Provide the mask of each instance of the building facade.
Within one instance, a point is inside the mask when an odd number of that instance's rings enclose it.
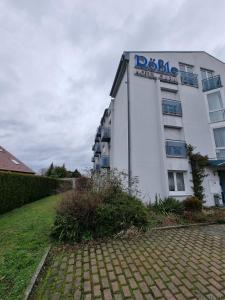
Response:
[[[127,172],[130,178],[137,176],[139,180],[139,188],[141,192],[141,198],[146,202],[155,200],[155,196],[166,197],[170,196],[182,199],[193,194],[192,186],[193,186],[191,169],[185,145],[190,144],[194,147],[195,151],[208,156],[209,163],[205,170],[204,186],[205,202],[208,206],[225,203],[225,91],[223,85],[225,81],[225,63],[202,51],[190,52],[131,52],[123,52],[110,93],[112,99],[110,105],[105,111],[97,131],[93,148],[94,153],[93,160],[95,173],[110,169],[116,169]]]

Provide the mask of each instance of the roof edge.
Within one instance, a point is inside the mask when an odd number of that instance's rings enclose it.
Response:
[[[121,57],[117,71],[114,79],[112,87],[110,92],[110,96],[114,98],[115,98],[119,88],[121,82],[123,77],[126,70],[127,65],[129,62],[129,52],[124,52]]]

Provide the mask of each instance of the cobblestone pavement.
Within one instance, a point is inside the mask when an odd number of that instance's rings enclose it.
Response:
[[[115,240],[76,248],[68,247],[54,255],[46,269],[32,299],[108,299],[191,299],[225,299],[225,225],[212,225],[214,226],[152,231],[142,236],[128,240]]]

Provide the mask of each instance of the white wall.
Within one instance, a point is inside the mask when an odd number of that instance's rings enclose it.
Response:
[[[185,180],[186,191],[179,195],[180,199],[186,196],[192,194],[191,170],[187,159],[166,157],[165,148],[165,139],[177,139],[186,140],[187,144],[192,144],[201,154],[207,155],[211,158],[216,158],[215,146],[212,131],[212,127],[222,127],[219,123],[209,124],[208,112],[206,102],[206,96],[202,91],[200,67],[215,70],[215,74],[221,75],[221,80],[225,85],[225,71],[224,64],[210,56],[204,53],[191,53],[157,52],[153,53],[145,52],[137,54],[150,58],[161,59],[169,62],[171,67],[173,66],[179,68],[179,62],[190,64],[195,66],[194,73],[198,73],[199,85],[199,89],[181,84],[179,75],[178,74],[179,85],[174,85],[141,77],[135,76],[134,61],[135,52],[130,52],[130,100],[131,122],[131,167],[133,176],[138,176],[143,200],[147,201],[155,199],[155,195],[160,194],[162,198],[171,194],[168,190],[168,185],[167,170],[186,171]],[[124,77],[114,102],[112,121],[111,166],[120,170],[127,169],[128,162],[127,133],[127,88]],[[163,97],[181,101],[183,114],[182,118],[167,116],[163,116],[161,102]],[[214,204],[213,195],[215,190],[220,192],[219,178],[212,171],[206,170],[210,175],[204,180],[204,184],[206,191],[206,199],[208,204]],[[175,93],[162,91],[162,88],[174,89]],[[168,128],[169,124],[183,129],[176,129]],[[164,129],[164,124],[167,125]]]
[[[126,73],[120,85],[116,98],[113,102],[112,108],[111,127],[111,151],[110,164],[112,169],[116,168],[117,169],[123,171],[128,171],[128,136],[127,131],[128,133],[127,118],[127,87],[125,81]]]

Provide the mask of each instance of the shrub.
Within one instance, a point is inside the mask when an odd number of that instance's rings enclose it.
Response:
[[[92,188],[92,182],[91,178],[85,177],[86,176],[82,176],[77,178],[76,177],[75,186],[76,191],[90,191]]]
[[[113,235],[132,226],[144,229],[148,226],[148,210],[141,201],[123,192],[113,194],[109,197],[107,193],[89,191],[81,192],[74,191],[69,193],[66,193],[57,210],[57,216],[52,231],[52,236],[61,241],[79,242],[83,240],[94,238],[100,238]]]
[[[0,214],[34,201],[52,194],[56,192],[60,185],[60,181],[54,179],[41,176],[30,175],[0,172]]]
[[[165,214],[172,213],[179,214],[183,213],[184,209],[183,203],[176,199],[171,197],[166,198],[163,200],[157,197],[156,198],[155,202],[152,206],[153,210],[159,213]]]
[[[185,210],[190,211],[201,211],[202,209],[202,203],[197,197],[193,196],[186,198],[183,202],[183,203]]]
[[[149,217],[147,209],[141,201],[136,198],[129,195],[123,192],[115,195],[110,199],[107,197],[103,204],[99,205],[96,211],[96,236],[99,237],[110,236],[117,233],[128,229],[133,226],[145,230],[148,225],[148,221]]]
[[[57,209],[57,216],[54,225],[52,229],[52,236],[57,239],[61,241],[81,241],[84,235],[85,235],[89,232],[95,232],[95,220],[96,210],[98,205],[102,200],[101,194],[92,192],[85,192],[71,191],[66,193],[62,196],[63,198],[59,205]]]

